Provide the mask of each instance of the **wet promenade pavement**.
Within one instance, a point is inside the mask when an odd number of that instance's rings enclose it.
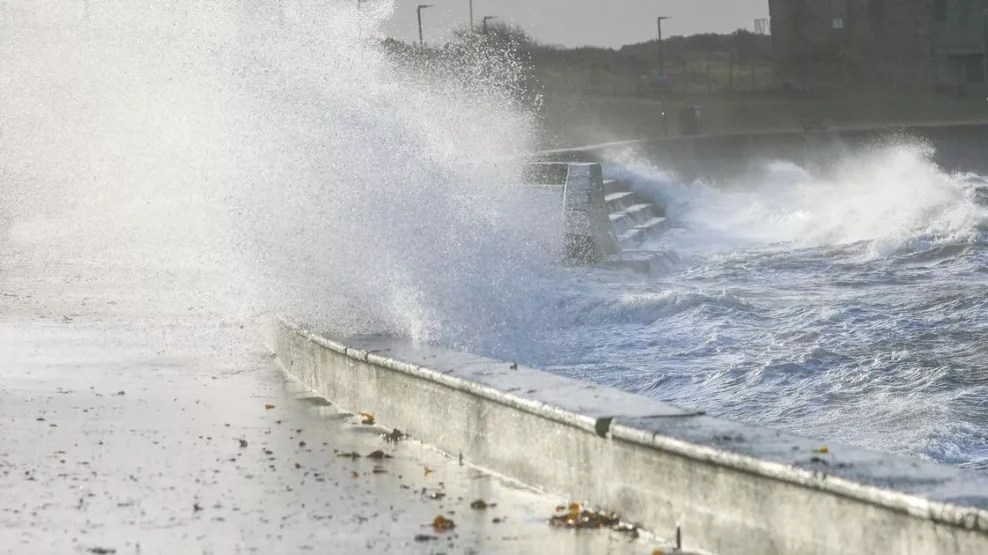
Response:
[[[202,267],[170,264],[172,257],[149,262],[93,256],[94,236],[62,230],[62,221],[15,222],[0,249],[0,553],[541,553],[651,553],[654,543],[609,531],[574,532],[552,529],[546,521],[562,501],[462,464],[408,438],[393,443],[363,416],[343,413],[308,394],[286,376],[262,346],[255,319],[219,315],[191,294],[202,280]],[[456,526],[444,531],[431,525],[439,515]]]

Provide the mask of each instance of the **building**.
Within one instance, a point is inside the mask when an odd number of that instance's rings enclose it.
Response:
[[[946,83],[988,83],[988,14],[988,0],[936,0],[935,8],[937,32],[935,45],[940,59],[939,70],[939,81]]]
[[[985,54],[988,41],[988,0],[769,0],[773,46],[778,69],[783,78],[808,86],[872,85],[880,87],[929,89],[936,86],[986,82],[988,67]]]

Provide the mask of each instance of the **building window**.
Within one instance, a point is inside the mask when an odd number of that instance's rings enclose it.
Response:
[[[946,22],[948,14],[948,7],[947,0],[935,0],[935,18],[937,22]]]

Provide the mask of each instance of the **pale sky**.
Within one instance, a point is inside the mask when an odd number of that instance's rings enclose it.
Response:
[[[484,15],[499,16],[512,23],[520,25],[542,42],[572,46],[590,45],[614,47],[654,39],[657,33],[656,16],[663,15],[672,17],[663,23],[663,34],[667,36],[708,32],[729,32],[739,28],[754,30],[754,19],[768,17],[768,0],[474,0],[474,19],[478,25]],[[469,0],[396,0],[395,14],[384,29],[388,34],[406,41],[417,40],[418,33],[415,6],[419,4],[434,4],[434,8],[423,10],[423,30],[426,42],[441,42],[448,38],[448,29],[469,24]]]
[[[571,46],[589,45],[615,47],[656,38],[656,16],[662,15],[671,17],[663,23],[664,36],[711,32],[726,33],[741,28],[753,30],[755,19],[768,17],[768,0],[473,0],[475,20],[478,26],[485,15],[498,16],[508,23],[520,25],[533,36],[544,43]],[[144,4],[139,10],[122,10],[132,0],[0,0],[0,17],[11,9],[31,15],[33,19],[60,20],[80,20],[87,4],[93,18],[123,19],[129,11],[144,16],[149,8],[154,13],[171,10],[179,14],[186,13],[188,4],[200,5],[198,0],[158,0]],[[395,13],[382,30],[388,35],[407,41],[418,40],[416,6],[421,3],[436,6],[423,11],[423,27],[426,43],[446,42],[452,29],[464,27],[469,24],[469,0],[393,0]],[[290,9],[319,4],[327,0],[221,0],[219,4],[281,6]],[[329,0],[329,2],[351,2],[355,4],[357,0]]]

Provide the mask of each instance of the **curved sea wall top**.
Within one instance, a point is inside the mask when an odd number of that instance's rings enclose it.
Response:
[[[988,174],[988,158],[984,154],[988,146],[988,124],[978,123],[965,124],[951,123],[896,128],[866,126],[851,128],[766,132],[702,134],[694,136],[663,136],[660,128],[647,137],[547,150],[534,155],[534,159],[540,161],[595,162],[599,163],[620,162],[632,157],[636,159],[644,158],[662,168],[676,173],[686,182],[699,178],[714,182],[742,174],[754,163],[766,160],[788,160],[808,168],[826,168],[845,153],[888,144],[912,143],[929,147],[935,162],[947,171]]]
[[[617,512],[666,538],[681,538],[683,548],[727,555],[971,554],[988,553],[988,477],[951,467],[838,445],[822,445],[813,440],[725,420],[616,390],[466,353],[453,352],[409,341],[375,337],[338,340],[285,318],[273,318],[267,332],[267,342],[289,374],[345,410],[372,412],[378,422],[401,430],[452,455],[545,490]]]

